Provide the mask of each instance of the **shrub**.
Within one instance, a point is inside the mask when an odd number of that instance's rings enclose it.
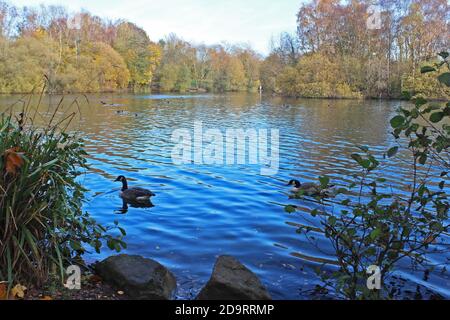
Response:
[[[311,210],[311,215],[319,218],[322,232],[334,248],[337,261],[338,270],[331,273],[318,269],[318,274],[323,282],[320,290],[332,291],[333,295],[340,298],[365,299],[396,298],[400,293],[394,288],[389,288],[385,280],[395,269],[401,260],[408,260],[415,267],[423,267],[423,270],[433,270],[436,266],[429,258],[428,254],[448,254],[448,233],[450,226],[448,213],[450,208],[447,182],[450,165],[450,126],[447,122],[450,118],[450,104],[428,103],[422,96],[414,96],[412,100],[415,104],[409,108],[400,108],[390,122],[395,139],[405,138],[408,142],[407,149],[412,157],[408,197],[380,190],[390,190],[381,172],[376,172],[385,157],[394,157],[402,143],[389,149],[382,159],[377,159],[367,147],[360,147],[361,152],[350,155],[361,169],[361,173],[355,176],[353,182],[337,192],[347,195],[336,203],[346,208],[335,213],[327,211],[327,205],[331,201],[320,197],[316,199],[323,205],[322,209]],[[371,290],[367,287],[368,267],[374,265],[378,267],[382,286],[380,290]],[[433,67],[422,68],[423,73],[435,72],[442,67],[444,71],[448,69],[448,53],[442,51],[440,61]],[[450,86],[450,73],[445,72],[436,77],[441,85]],[[310,234],[312,228],[302,227],[300,231],[309,239],[313,238]],[[321,176],[320,181],[324,189],[328,187],[329,179]],[[429,185],[432,178],[440,180],[437,188]],[[440,176],[431,176],[432,169],[441,169]],[[295,212],[295,207],[291,205],[284,208],[288,212]],[[303,197],[300,193],[294,197]]]
[[[7,281],[10,287],[16,282],[41,284],[46,281],[50,273],[58,270],[62,281],[65,266],[72,263],[74,257],[81,256],[85,251],[85,245],[91,246],[98,252],[105,240],[109,247],[119,251],[125,244],[120,237],[114,237],[108,234],[109,229],[97,224],[87,213],[82,211],[83,194],[85,189],[76,179],[87,167],[82,141],[74,134],[68,133],[66,129],[75,113],[63,119],[56,120],[57,109],[45,127],[38,128],[33,125],[36,114],[25,107],[17,117],[9,109],[9,115],[3,113],[0,118],[0,281]]]
[[[447,86],[442,86],[433,73],[418,73],[416,74],[407,74],[402,77],[402,92],[410,92],[412,95],[421,94],[431,99],[439,99],[446,100],[450,95],[450,90]],[[448,66],[443,66],[441,71],[449,71]],[[428,68],[428,64],[421,69],[425,70]]]

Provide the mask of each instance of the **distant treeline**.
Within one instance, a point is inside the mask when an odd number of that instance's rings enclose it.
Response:
[[[42,6],[34,8],[18,8],[0,0],[0,93],[30,92],[46,76],[48,80],[48,91],[53,92],[86,92],[113,91],[122,89],[171,91],[184,92],[190,90],[219,91],[255,91],[259,86],[259,66],[261,59],[253,50],[244,46],[226,46],[222,45],[210,46],[201,45],[195,46],[172,35],[156,43],[151,41],[145,31],[132,23],[123,21],[112,22],[84,12],[69,14],[64,7],[56,6]]]
[[[433,76],[420,74],[420,67],[442,50],[448,50],[450,41],[449,22],[449,6],[446,0],[354,0],[348,1],[330,0],[314,0],[302,5],[297,14],[297,31],[295,35],[283,34],[269,57],[264,60],[261,67],[261,81],[265,89],[292,96],[323,97],[400,97],[403,91],[420,92],[437,99],[449,95]],[[370,6],[376,2],[379,7]]]
[[[172,34],[157,42],[151,41],[145,31],[131,22],[105,20],[86,12],[70,14],[61,6],[43,6],[32,8],[19,8],[0,0],[0,93],[30,92],[46,75],[49,92],[91,92],[125,90],[148,90],[180,92],[195,91],[225,92],[232,91],[257,91],[261,84],[265,92],[298,97],[400,97],[403,91],[422,92],[430,97],[441,98],[449,94],[431,77],[420,74],[420,67],[442,50],[448,50],[450,38],[449,25],[449,6],[446,0],[381,0],[380,29],[367,28],[368,17],[377,18],[369,0],[355,0],[343,2],[338,0],[316,0],[303,4],[297,14],[298,28],[295,34],[284,33],[271,43],[271,53],[265,59],[246,45],[195,45],[185,41]]]

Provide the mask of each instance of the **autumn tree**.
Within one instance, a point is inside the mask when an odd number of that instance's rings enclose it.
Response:
[[[118,25],[116,37],[114,40],[113,45],[114,49],[118,51],[124,59],[128,67],[131,78],[131,86],[135,88],[148,86],[151,82],[152,77],[160,59],[160,53],[157,47],[152,43],[144,30],[129,22],[124,22]]]
[[[242,65],[244,70],[245,84],[247,91],[252,92],[257,91],[261,83],[260,80],[260,71],[261,59],[257,53],[249,47],[236,47],[233,51],[234,55],[238,58]]]
[[[72,14],[60,6],[16,7],[0,0],[0,68],[3,73],[0,80],[2,92],[21,92],[30,88],[33,82],[45,75],[49,80],[51,92],[98,91],[121,90],[126,87],[134,90],[149,89],[178,92],[201,91],[219,92],[238,91],[257,91],[261,84],[265,92],[296,96],[333,97],[400,97],[403,91],[425,91],[434,97],[445,97],[446,93],[420,73],[420,68],[437,52],[448,49],[449,44],[449,6],[446,0],[379,0],[381,24],[376,28],[367,28],[368,15],[374,14],[371,0],[312,0],[301,5],[297,13],[297,33],[284,32],[272,40],[270,53],[264,59],[247,45],[207,45],[190,43],[172,34],[157,43],[152,42],[145,31],[131,22],[107,20],[84,11]],[[24,55],[28,55],[31,64],[27,70],[30,74],[25,75],[23,70],[15,70],[28,64]],[[318,66],[330,69],[310,74]]]
[[[279,76],[285,67],[285,65],[279,55],[275,53],[271,53],[261,64],[260,69],[260,79],[263,90],[267,92],[280,93],[280,89],[277,82]]]
[[[56,72],[57,58],[55,43],[49,37],[45,36],[39,37],[31,36],[23,37],[11,44],[4,57],[0,61],[0,92],[8,93],[21,92],[31,92],[37,86],[42,83],[43,76],[46,75],[53,78]]]
[[[437,53],[449,47],[449,6],[446,0],[408,0],[404,1],[380,0],[377,8],[372,7],[372,0],[355,0],[344,2],[337,0],[314,0],[303,4],[297,14],[297,38],[293,39],[286,34],[282,34],[262,67],[261,83],[274,92],[293,92],[294,87],[308,86],[309,82],[292,84],[293,79],[300,81],[307,81],[301,73],[306,71],[299,69],[298,65],[305,62],[314,64],[326,60],[339,66],[340,75],[333,77],[322,83],[323,88],[342,88],[343,83],[347,87],[343,92],[356,92],[367,97],[400,97],[403,91],[408,90],[417,91],[415,79],[426,80],[419,71],[424,62]],[[379,15],[380,23],[376,28],[368,28],[367,23],[369,15]],[[436,87],[418,80],[418,85],[429,88]],[[433,96],[440,96],[439,91],[429,92]],[[341,96],[342,92],[334,92],[331,96]],[[312,61],[310,57],[316,57],[319,61]],[[283,72],[279,72],[282,64]],[[323,92],[317,88],[317,93]],[[374,9],[381,10],[375,13]],[[296,75],[294,70],[301,74]]]

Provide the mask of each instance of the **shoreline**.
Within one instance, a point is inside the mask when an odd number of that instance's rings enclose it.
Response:
[[[299,96],[288,96],[271,93],[264,93],[260,94],[256,92],[239,91],[216,92],[210,91],[194,92],[190,91],[184,92],[160,91],[143,91],[122,90],[118,91],[103,91],[93,92],[49,93],[44,93],[43,96],[55,96],[78,95],[121,95],[125,94],[130,95],[140,95],[144,94],[153,95],[171,95],[175,96],[182,95],[189,95],[194,96],[203,94],[214,95],[222,95],[245,94],[260,95],[265,98],[274,98],[298,100],[304,99],[305,100],[319,100],[342,101],[348,100],[351,101],[405,101],[405,102],[412,101],[401,97],[383,97],[379,98],[375,97],[361,97],[357,98],[353,97],[321,97]],[[4,93],[0,92],[0,97],[15,96],[23,96],[38,95],[42,93]],[[448,100],[445,98],[428,98],[428,101],[433,102],[444,102]]]
[[[194,96],[207,94],[210,95],[222,95],[245,94],[258,95],[258,93],[241,91],[219,92],[200,92],[202,93],[194,92],[149,92],[118,91],[114,92],[84,92],[62,93],[44,93],[43,96],[59,96],[82,95],[141,95],[145,94],[150,95],[163,95],[174,96],[185,95]],[[268,94],[262,94],[262,97],[267,98],[276,98],[298,100],[304,99],[307,100],[321,100],[340,101],[344,100],[355,101],[366,101],[370,100],[372,101],[376,100],[385,101],[410,101],[399,97],[381,98],[361,97],[363,98],[331,97],[303,97],[301,96],[297,97]],[[41,93],[0,93],[0,97],[6,97],[38,95]],[[447,101],[444,99],[429,99],[429,101],[438,102]]]

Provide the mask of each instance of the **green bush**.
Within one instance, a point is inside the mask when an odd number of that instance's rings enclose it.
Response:
[[[396,282],[391,278],[386,281],[402,260],[407,260],[415,267],[420,268],[426,272],[437,270],[438,266],[430,260],[428,254],[449,254],[448,233],[450,229],[449,214],[450,205],[448,190],[448,181],[450,165],[450,103],[430,103],[420,95],[411,97],[414,104],[407,108],[400,108],[397,113],[390,121],[393,136],[397,139],[402,138],[409,142],[403,152],[410,154],[411,163],[408,181],[401,181],[408,184],[409,195],[401,195],[381,190],[390,190],[382,171],[378,170],[388,158],[394,157],[398,151],[405,144],[399,142],[388,150],[383,157],[375,157],[367,147],[360,147],[361,152],[350,155],[360,168],[360,173],[355,175],[353,181],[337,190],[343,197],[332,200],[317,196],[315,200],[324,206],[311,211],[311,215],[320,219],[321,231],[328,240],[335,251],[337,270],[333,272],[327,272],[318,268],[318,275],[324,284],[318,288],[320,292],[331,292],[335,297],[349,299],[388,299],[402,297],[400,292],[388,282]],[[440,52],[440,60],[432,67],[421,68],[423,74],[433,72],[440,85],[450,87],[448,52]],[[374,265],[379,267],[382,285],[379,291],[367,287],[368,268]],[[299,231],[313,242],[312,227],[302,227]],[[325,190],[329,185],[329,179],[321,176],[320,183]],[[343,209],[332,212],[326,208],[337,203]],[[286,211],[291,213],[295,211],[295,205],[285,206]],[[439,178],[438,187],[432,186],[430,182]],[[440,174],[432,175],[432,168],[440,170]],[[303,198],[303,194],[296,194],[293,198]]]
[[[416,74],[407,74],[402,77],[402,92],[408,92],[413,95],[420,94],[427,97],[429,99],[438,99],[443,100],[447,99],[450,95],[450,89],[440,83],[433,73],[424,72],[426,73],[417,72]],[[423,65],[422,70],[431,70],[430,63],[440,63],[435,60],[428,63],[424,66]],[[444,65],[440,69],[443,73],[444,71],[448,72],[449,70],[448,66]]]

